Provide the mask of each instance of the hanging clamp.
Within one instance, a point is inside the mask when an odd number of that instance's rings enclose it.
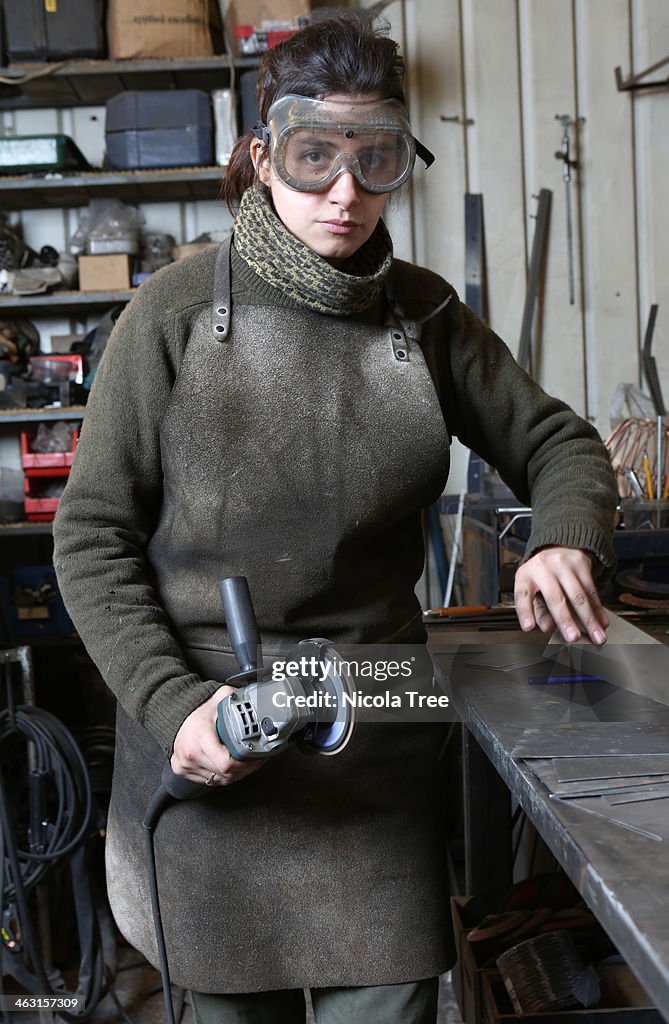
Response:
[[[566,218],[567,247],[569,282],[569,301],[572,306],[575,302],[575,282],[573,244],[573,230],[571,196],[572,169],[578,168],[578,161],[571,159],[570,146],[570,128],[586,121],[584,117],[571,118],[568,114],[556,114],[555,118],[562,124],[561,149],[555,153],[555,158],[561,160],[563,165],[563,171],[562,175],[564,186]]]

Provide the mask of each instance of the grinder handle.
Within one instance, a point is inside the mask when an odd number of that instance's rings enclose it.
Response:
[[[262,656],[258,654],[260,645],[260,637],[247,579],[241,575],[221,580],[218,585],[233,652],[242,672],[256,670],[262,667]]]
[[[211,790],[203,783],[195,782],[175,774],[171,768],[169,761],[163,766],[161,777],[161,783],[163,788],[176,800],[183,800],[206,795]]]

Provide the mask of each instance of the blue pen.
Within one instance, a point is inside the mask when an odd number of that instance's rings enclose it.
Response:
[[[559,683],[586,682],[607,682],[602,677],[594,675],[567,675],[563,676],[533,676],[528,678],[528,683],[532,685]]]

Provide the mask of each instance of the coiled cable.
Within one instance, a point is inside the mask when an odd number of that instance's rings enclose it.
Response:
[[[86,1021],[97,1005],[105,987],[105,970],[99,916],[86,856],[86,841],[92,830],[95,809],[86,762],[70,731],[50,712],[28,705],[13,707],[10,684],[6,687],[8,706],[0,712],[0,824],[3,873],[0,894],[0,921],[2,925],[2,974],[12,975],[25,989],[39,995],[74,995],[82,997],[83,1011],[59,1011],[59,1016],[72,1021]],[[69,866],[78,934],[80,957],[77,992],[67,992],[59,972],[47,971],[40,956],[40,946],[30,913],[30,894],[55,866]]]

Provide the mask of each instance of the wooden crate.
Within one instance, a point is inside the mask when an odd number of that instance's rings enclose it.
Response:
[[[624,964],[602,965],[596,968],[602,987],[602,1006],[588,1009],[573,1009],[539,1013],[515,1014],[500,975],[495,971],[484,971],[479,975],[481,1015],[477,1024],[508,1024],[519,1021],[523,1024],[662,1024],[663,1019],[628,966]]]
[[[461,909],[467,901],[467,897],[451,897],[451,909],[457,955],[457,960],[451,975],[452,985],[464,1024],[479,1024],[481,1017],[481,981],[484,970],[477,965],[472,946],[466,939],[466,934],[470,929],[462,923]]]

